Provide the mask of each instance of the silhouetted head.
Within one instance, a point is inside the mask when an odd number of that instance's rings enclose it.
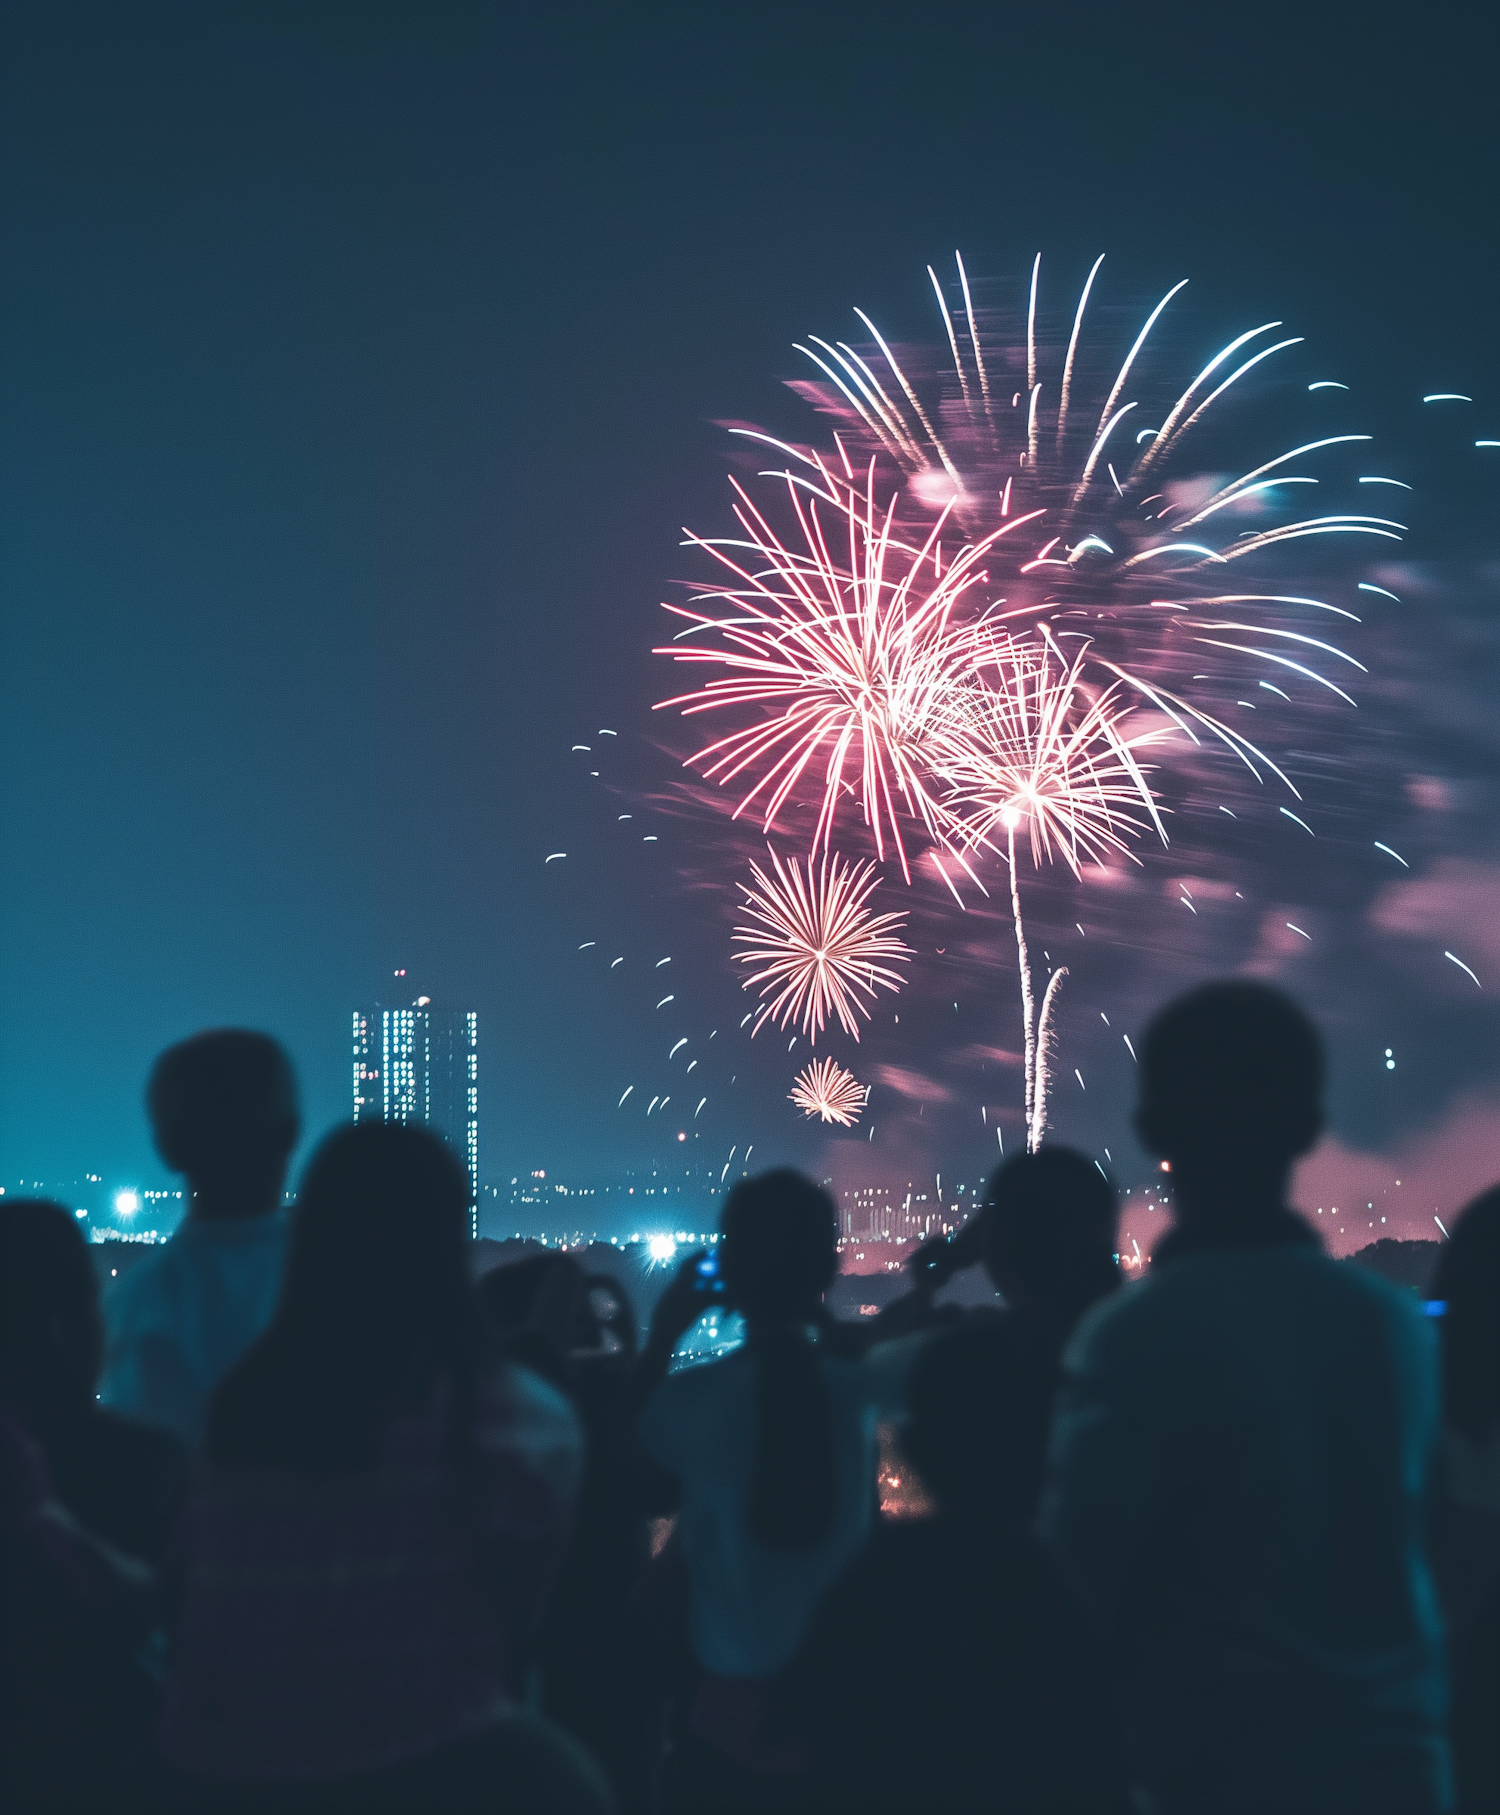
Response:
[[[557,1326],[561,1312],[567,1342],[573,1342],[572,1316],[582,1307],[586,1311],[586,1275],[577,1261],[565,1253],[545,1253],[502,1264],[487,1271],[478,1282],[482,1299],[497,1328],[506,1336],[519,1332],[541,1314],[550,1326]]]
[[[598,1348],[601,1329],[591,1307],[588,1277],[577,1261],[564,1253],[542,1253],[492,1268],[478,1280],[479,1295],[492,1327],[511,1355],[548,1377],[559,1381],[566,1376],[568,1360],[579,1351]]]
[[[312,1332],[335,1331],[410,1353],[440,1350],[454,1317],[470,1304],[468,1180],[465,1172],[443,1142],[420,1127],[382,1122],[343,1127],[326,1138],[313,1155],[301,1184],[286,1264],[277,1322]]]
[[[1000,1320],[987,1320],[929,1337],[913,1365],[907,1388],[907,1419],[902,1432],[902,1446],[945,1518],[988,1531],[1003,1523],[1029,1519],[1036,1500],[1052,1395],[1052,1378],[1041,1379],[1034,1364],[1015,1351]]]
[[[1480,1442],[1500,1426],[1500,1187],[1493,1187],[1466,1207],[1453,1226],[1451,1239],[1444,1244],[1430,1291],[1447,1305],[1441,1324],[1444,1358],[1445,1413],[1448,1424]]]
[[[738,1183],[727,1195],[721,1217],[720,1262],[727,1300],[751,1322],[806,1322],[813,1319],[836,1270],[836,1211],[829,1194],[792,1169],[777,1169]]]
[[[62,1206],[46,1200],[0,1200],[0,1397],[9,1401],[24,1418],[91,1404],[101,1363],[103,1336],[97,1281],[85,1241],[74,1216]]]
[[[1036,1153],[1020,1153],[993,1172],[987,1186],[981,1223],[982,1253],[992,1281],[1012,1307],[1040,1303],[1063,1312],[1070,1323],[1089,1304],[1119,1284],[1115,1252],[1118,1211],[1114,1191],[1097,1166],[1079,1152],[1063,1146],[1044,1146]]]
[[[479,1342],[478,1308],[469,1274],[469,1199],[467,1174],[441,1141],[419,1127],[371,1122],[337,1130],[318,1147],[302,1179],[278,1305],[272,1325],[221,1384],[210,1418],[208,1453],[217,1461],[314,1471],[370,1462],[398,1402],[443,1378],[453,1387],[455,1429],[462,1443]]]
[[[818,1354],[806,1336],[836,1269],[836,1212],[830,1195],[797,1172],[783,1168],[740,1182],[728,1194],[721,1216],[720,1264],[726,1302],[746,1318],[754,1376],[754,1432],[747,1506],[749,1530],[756,1540],[779,1550],[808,1550],[824,1542],[832,1528],[836,1501],[831,1413]]]
[[[280,1045],[265,1034],[231,1029],[205,1031],[164,1051],[154,1064],[147,1087],[147,1106],[157,1148],[169,1168],[187,1175],[198,1214],[241,1215],[273,1210],[279,1204],[288,1161],[300,1133],[296,1086],[290,1062]]]
[[[1171,1002],[1148,1026],[1140,1051],[1140,1099],[1135,1124],[1146,1149],[1170,1162],[1174,1170],[1222,1180],[1246,1195],[1281,1189],[1292,1161],[1311,1148],[1321,1131],[1324,1061],[1321,1037],[1309,1017],[1284,993],[1252,981],[1227,981],[1203,986]]]

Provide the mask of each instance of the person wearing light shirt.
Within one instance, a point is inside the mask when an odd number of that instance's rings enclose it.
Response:
[[[208,1030],[172,1047],[157,1059],[147,1088],[147,1106],[158,1151],[170,1168],[185,1175],[190,1203],[186,1217],[174,1236],[119,1279],[105,1299],[107,1338],[101,1400],[118,1411],[170,1432],[192,1446],[201,1441],[208,1399],[219,1380],[270,1322],[279,1292],[290,1221],[282,1197],[288,1163],[300,1131],[295,1081],[287,1055],[269,1035],[239,1030]]]

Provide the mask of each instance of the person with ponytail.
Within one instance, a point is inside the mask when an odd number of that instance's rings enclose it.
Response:
[[[866,1370],[820,1341],[823,1295],[836,1271],[836,1215],[829,1194],[792,1170],[778,1170],[739,1182],[725,1200],[715,1258],[722,1291],[709,1298],[700,1254],[690,1258],[660,1302],[642,1360],[641,1434],[645,1450],[679,1488],[677,1540],[686,1577],[688,1637],[697,1674],[679,1709],[666,1792],[668,1809],[698,1806],[710,1795],[720,1810],[793,1807],[802,1759],[765,1729],[771,1685],[793,1655],[824,1592],[852,1562],[871,1529],[877,1461],[875,1411]],[[706,1309],[737,1310],[746,1322],[746,1344],[727,1357],[666,1376],[677,1340]]]

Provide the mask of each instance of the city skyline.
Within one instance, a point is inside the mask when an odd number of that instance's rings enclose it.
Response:
[[[380,1004],[352,1011],[352,1121],[379,1120],[422,1124],[440,1136],[464,1168],[468,1179],[472,1234],[477,1235],[480,1194],[479,1151],[478,1012],[440,1004],[424,993],[400,1007]],[[395,970],[392,981],[405,984],[406,970]]]

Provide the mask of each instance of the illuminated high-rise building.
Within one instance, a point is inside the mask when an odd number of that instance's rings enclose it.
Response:
[[[478,1167],[477,1013],[438,1005],[425,995],[402,1007],[377,1006],[353,1012],[353,1119],[421,1123],[443,1138],[465,1169],[469,1180],[471,1233],[477,1233]]]

